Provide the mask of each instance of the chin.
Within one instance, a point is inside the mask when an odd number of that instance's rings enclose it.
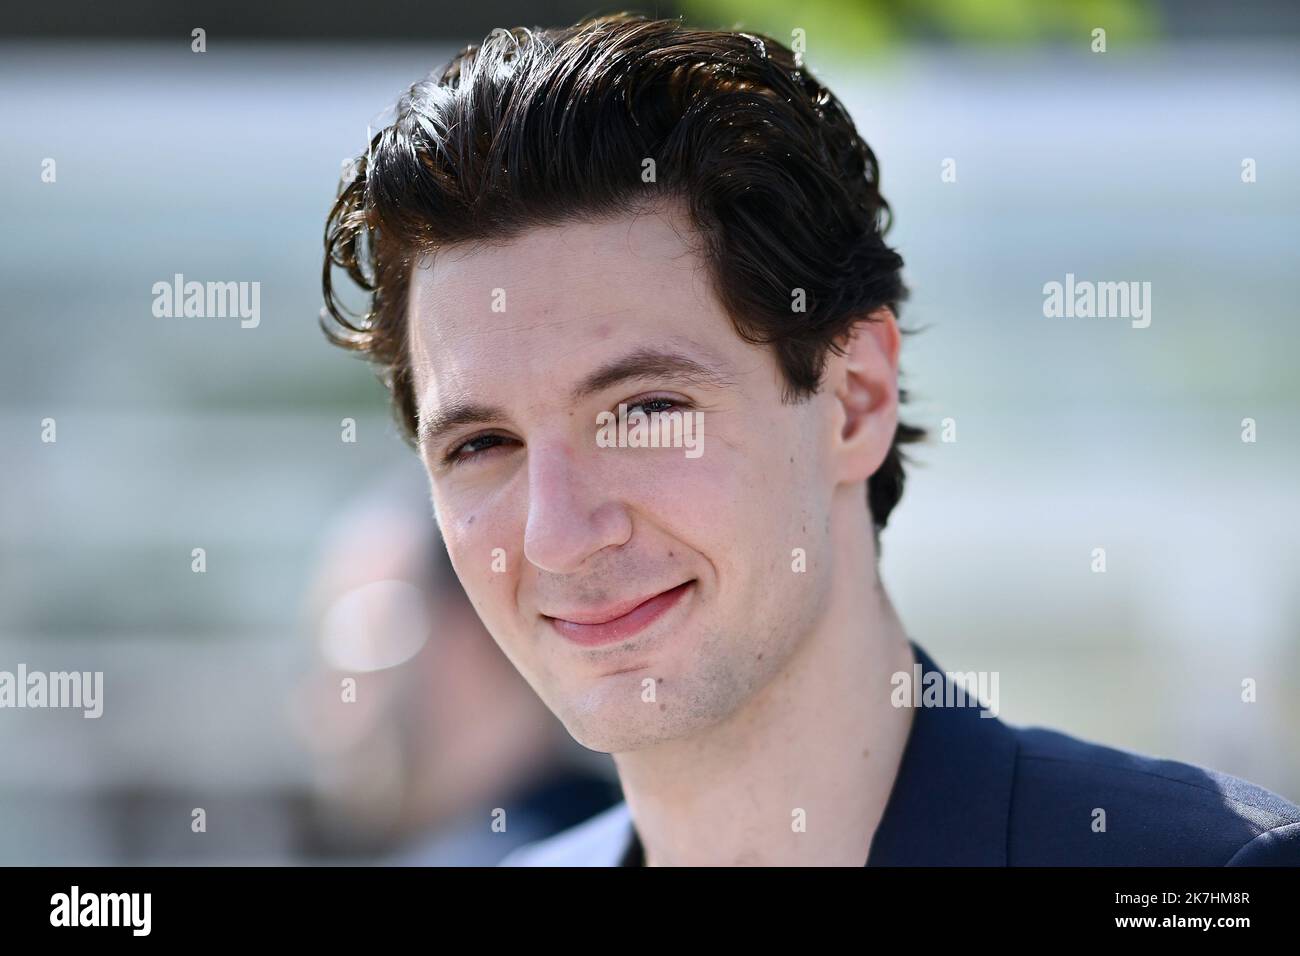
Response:
[[[642,701],[641,673],[631,673],[602,679],[600,686],[569,698],[557,715],[573,739],[585,748],[602,753],[618,753],[636,750],[685,735],[693,728],[684,726],[681,712],[676,713],[660,692],[657,702]]]

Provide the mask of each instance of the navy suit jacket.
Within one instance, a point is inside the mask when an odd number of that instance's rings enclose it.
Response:
[[[918,707],[890,797],[870,848],[866,866],[1300,866],[1300,808],[1274,793],[1229,775],[1171,760],[1158,759],[1091,743],[1049,729],[1012,727],[996,717],[982,717],[978,706],[940,707]],[[508,866],[634,866],[642,864],[642,848],[625,801],[573,828],[511,852],[500,864]],[[914,641],[912,649],[924,672],[939,671],[946,685],[952,682]],[[1094,829],[1095,810],[1104,810],[1105,831]]]

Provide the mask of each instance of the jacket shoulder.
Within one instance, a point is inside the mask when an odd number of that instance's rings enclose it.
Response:
[[[516,848],[500,861],[499,866],[548,867],[563,866],[618,866],[629,845],[633,832],[630,812],[626,802],[622,801],[580,824],[543,839]]]
[[[1012,729],[1019,744],[1008,831],[1008,861],[1013,865],[1136,865],[1159,866],[1300,865],[1300,808],[1273,792],[1234,776],[1179,761],[1158,758],[1094,743],[1052,730],[1034,727]]]

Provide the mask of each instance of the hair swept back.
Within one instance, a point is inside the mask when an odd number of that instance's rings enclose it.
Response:
[[[838,99],[806,70],[788,48],[768,37],[751,33],[689,30],[678,21],[621,14],[588,19],[569,28],[496,30],[407,91],[397,102],[394,122],[377,133],[345,173],[325,228],[322,327],[331,342],[370,358],[388,389],[406,440],[413,440],[418,416],[408,353],[406,309],[410,267],[417,256],[452,242],[506,240],[533,226],[624,214],[658,197],[683,201],[701,238],[714,289],[741,337],[773,348],[785,378],[787,402],[815,393],[836,338],[882,305],[896,311],[907,294],[901,275],[903,260],[884,240],[891,214],[879,187],[879,165]],[[926,437],[922,429],[900,422],[887,457],[868,483],[867,499],[877,531],[884,527],[905,486],[903,445]],[[337,267],[368,295],[363,315],[345,307],[332,280]],[[791,311],[794,289],[805,290],[806,311]],[[646,159],[654,160],[654,182],[642,181]]]

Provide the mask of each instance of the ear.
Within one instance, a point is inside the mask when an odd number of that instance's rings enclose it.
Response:
[[[836,401],[838,433],[834,436],[837,483],[854,483],[866,480],[881,467],[894,440],[898,418],[898,360],[900,348],[900,335],[894,313],[887,307],[881,307],[855,323],[837,342],[844,355],[830,355],[827,368]]]

